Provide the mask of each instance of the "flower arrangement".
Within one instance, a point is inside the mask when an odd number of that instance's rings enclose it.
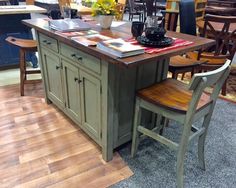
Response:
[[[93,3],[92,8],[92,16],[105,15],[114,15],[118,14],[117,5],[116,1],[114,0],[97,0],[97,2]]]

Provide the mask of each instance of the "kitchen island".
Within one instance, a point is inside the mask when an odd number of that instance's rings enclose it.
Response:
[[[135,98],[135,94],[138,89],[149,86],[154,83],[159,82],[167,77],[169,58],[175,55],[182,54],[189,51],[207,47],[215,43],[213,40],[172,32],[167,33],[168,36],[180,38],[194,42],[190,45],[153,54],[145,54],[124,58],[118,58],[98,49],[95,47],[87,47],[77,43],[65,37],[58,35],[48,27],[48,21],[40,19],[34,20],[24,20],[23,23],[30,27],[33,27],[36,31],[40,61],[40,65],[42,69],[42,75],[44,83],[46,101],[54,104],[64,112],[68,116],[98,144],[101,146],[103,159],[107,161],[111,160],[113,155],[113,149],[131,140]],[[102,33],[101,34],[116,38],[120,37],[127,39],[131,37],[130,30],[130,23],[126,23],[118,27],[113,27],[109,30],[102,30],[98,27],[94,28]]]

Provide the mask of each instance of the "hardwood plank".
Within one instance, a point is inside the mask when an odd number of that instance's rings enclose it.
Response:
[[[19,159],[21,163],[22,163],[39,158],[45,156],[49,155],[56,152],[61,152],[59,151],[64,150],[70,146],[74,146],[75,145],[79,147],[80,144],[86,142],[86,139],[83,137],[79,137],[77,132],[73,133],[70,133],[72,134],[64,136],[63,137],[59,139],[55,139],[48,141],[44,144],[41,144],[23,152],[19,155]],[[47,147],[45,148],[44,146],[46,145]]]
[[[107,176],[114,170],[119,170],[125,166],[124,162],[117,156],[119,155],[115,155],[112,161],[108,162],[105,164],[89,170],[74,176],[65,180],[61,182],[59,182],[47,187],[54,188],[61,188],[69,186],[70,186],[70,188],[76,187],[74,188],[82,187],[86,187],[88,183],[94,181],[94,179],[97,179],[102,177]],[[104,186],[107,187],[107,186],[108,185]]]
[[[72,177],[77,174],[79,174],[87,171],[90,169],[92,169],[102,165],[102,164],[96,157],[88,160],[83,163],[78,164],[71,166],[59,171],[53,173],[47,176],[44,176],[40,178],[21,184],[15,187],[25,187],[29,188],[32,187],[43,188],[62,181],[67,178]]]
[[[0,104],[0,178],[1,187],[41,187],[43,188],[49,186],[57,187],[68,186],[77,187],[78,184],[84,187],[86,185],[91,186],[107,187],[132,175],[131,171],[121,158],[116,154],[113,161],[108,163],[102,160],[101,150],[99,146],[94,142],[77,126],[67,117],[52,105],[47,105],[42,97],[42,87],[38,85],[26,85],[26,96],[22,97],[19,96],[19,87],[16,85],[0,87],[0,95],[1,99]]]

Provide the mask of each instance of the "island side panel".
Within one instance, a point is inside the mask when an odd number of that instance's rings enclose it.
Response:
[[[168,67],[168,59],[164,59],[157,62],[155,61],[142,65],[130,68],[119,67],[109,63],[108,80],[108,123],[107,127],[113,127],[113,149],[131,140],[133,121],[134,110],[136,91],[142,88],[147,87],[165,78],[166,78]],[[152,114],[148,112],[144,112],[145,119],[143,121],[150,123],[152,120]]]

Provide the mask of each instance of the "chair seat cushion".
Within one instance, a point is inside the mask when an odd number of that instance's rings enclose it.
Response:
[[[186,113],[190,102],[192,97],[192,92],[188,90],[188,85],[174,79],[166,79],[166,80],[143,89],[138,91],[137,96],[144,100],[167,109],[176,111],[182,113]],[[210,104],[210,98],[204,91],[200,99],[197,107],[197,111],[201,109],[203,107],[209,104]]]
[[[204,64],[207,65],[220,65],[220,66],[224,64],[225,63],[227,59],[225,58],[221,59],[217,58],[200,58],[200,60],[206,61],[208,62]],[[189,52],[188,51],[187,56],[192,59],[197,60],[198,56],[198,52]],[[213,53],[205,52],[204,52],[203,51],[202,56],[206,55],[207,56],[213,56]]]
[[[199,61],[195,59],[188,58],[181,56],[175,56],[170,58],[170,62],[169,66],[171,67],[178,68],[193,67],[197,66],[206,62],[207,61]]]

